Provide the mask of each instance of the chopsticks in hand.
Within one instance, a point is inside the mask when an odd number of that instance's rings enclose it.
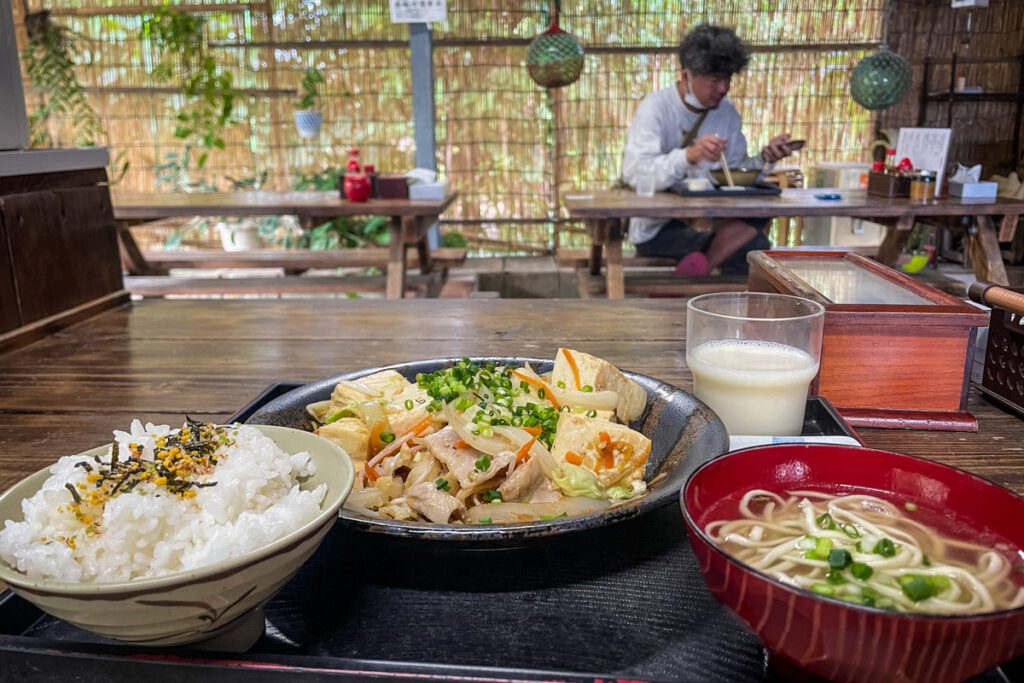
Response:
[[[727,183],[729,187],[735,187],[735,186],[724,152],[722,152],[720,156],[721,163],[722,167]]]

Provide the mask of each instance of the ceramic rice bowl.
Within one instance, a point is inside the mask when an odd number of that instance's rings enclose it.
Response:
[[[176,646],[200,643],[207,649],[242,651],[251,646],[264,631],[263,605],[294,576],[301,565],[312,555],[338,518],[338,511],[354,485],[354,470],[350,458],[340,447],[313,434],[283,427],[253,425],[288,453],[308,451],[317,471],[300,484],[304,491],[326,483],[327,491],[319,513],[312,521],[280,539],[261,548],[200,569],[160,577],[113,583],[76,583],[29,578],[0,560],[0,578],[16,593],[45,612],[98,635],[141,646]],[[9,520],[22,520],[21,502],[38,491],[50,474],[49,467],[17,483],[0,497],[0,528]],[[106,453],[107,446],[87,451],[87,455]]]

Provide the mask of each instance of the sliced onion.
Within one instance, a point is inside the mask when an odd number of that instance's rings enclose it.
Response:
[[[472,433],[474,427],[465,416],[458,414],[450,404],[445,404],[442,410],[442,415],[455,430],[463,441],[476,450],[494,457],[503,451],[509,450],[509,442],[504,439],[492,437],[485,437],[481,435]]]
[[[322,423],[326,417],[332,403],[331,399],[312,403],[307,405],[306,408],[307,413],[313,417],[317,421]]]
[[[533,458],[536,458],[545,474],[550,477],[551,473],[558,469],[559,465],[550,452],[539,440],[535,440],[527,453]],[[493,429],[495,434],[506,438],[516,446],[516,450],[535,437],[520,427],[495,426]]]
[[[351,389],[370,398],[380,398],[383,396],[383,392],[379,390],[362,383],[350,380],[341,380],[338,385]]]
[[[361,489],[353,489],[345,502],[345,508],[364,508],[373,509],[381,506],[385,504],[389,501],[389,497],[387,493],[378,488],[371,486],[372,487]]]
[[[493,523],[500,524],[524,521],[524,517],[533,520],[537,520],[542,516],[558,517],[564,513],[571,517],[606,509],[610,506],[610,501],[581,497],[566,497],[554,503],[496,503],[482,504],[470,507],[466,513],[466,520],[479,523],[480,520],[489,518]]]

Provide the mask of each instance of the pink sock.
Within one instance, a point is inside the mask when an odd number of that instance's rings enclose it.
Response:
[[[709,265],[705,254],[701,252],[693,252],[683,257],[675,267],[674,274],[681,277],[708,275],[709,270]]]

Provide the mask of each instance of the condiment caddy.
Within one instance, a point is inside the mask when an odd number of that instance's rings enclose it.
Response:
[[[934,199],[936,195],[936,175],[934,171],[913,168],[911,160],[906,157],[896,163],[896,149],[889,148],[887,152],[885,162],[877,161],[869,174],[867,191],[869,195],[893,198],[907,198],[917,202],[926,202]]]

